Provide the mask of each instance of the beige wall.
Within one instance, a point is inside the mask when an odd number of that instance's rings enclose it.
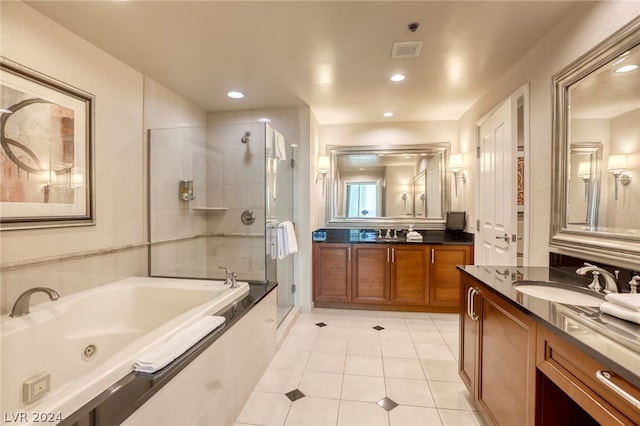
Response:
[[[399,145],[422,144],[445,142],[451,142],[451,152],[456,154],[460,150],[457,121],[431,121],[427,122],[403,122],[324,125],[319,126],[317,136],[317,149],[312,166],[314,171],[318,155],[326,155],[326,146],[331,145],[365,146],[370,145]],[[317,202],[317,208],[314,212],[320,226],[326,226],[326,198],[322,196],[321,180],[316,186]],[[466,184],[464,188],[460,187],[458,199],[452,192],[451,201],[451,210],[457,210],[462,208],[462,201],[469,188]]]
[[[2,56],[87,92],[95,95],[95,170],[96,226],[82,227],[5,231],[0,235],[1,261],[2,313],[6,313],[17,296],[26,289],[38,285],[50,286],[65,294],[133,275],[145,275],[147,270],[145,190],[142,111],[143,105],[143,76],[33,10],[21,2],[2,2],[0,28]],[[38,295],[33,302],[41,300]]]
[[[473,177],[475,170],[473,162],[466,159],[474,156],[476,122],[525,84],[529,85],[529,105],[530,135],[529,150],[526,162],[528,193],[525,200],[529,221],[528,240],[529,265],[548,265],[550,217],[551,155],[552,118],[551,81],[553,75],[603,40],[640,13],[640,2],[612,2],[586,3],[576,8],[531,49],[525,56],[487,90],[486,94],[468,111],[460,119],[460,146],[465,155],[468,169],[467,187],[473,188],[476,183]],[[474,191],[468,191],[465,206],[466,211],[473,211],[475,206]]]

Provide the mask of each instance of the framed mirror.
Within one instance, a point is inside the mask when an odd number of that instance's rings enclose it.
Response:
[[[636,269],[640,260],[640,162],[640,18],[637,18],[553,77],[553,150],[551,251]]]
[[[399,224],[412,224],[425,229],[444,229],[444,216],[449,207],[448,182],[446,170],[450,147],[449,143],[388,146],[328,146],[327,151],[331,166],[328,183],[328,193],[327,212],[328,224],[339,226],[388,226]]]

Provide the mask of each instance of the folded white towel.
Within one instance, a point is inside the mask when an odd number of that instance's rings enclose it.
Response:
[[[133,365],[135,371],[150,373],[156,372],[164,367],[198,342],[212,331],[222,326],[225,322],[225,318],[221,316],[206,316],[182,330],[163,343],[143,354]]]
[[[600,310],[603,312],[612,316],[639,324],[640,324],[640,312],[635,310],[628,309],[613,303],[614,302],[605,302],[600,305]]]
[[[606,300],[613,303],[626,308],[633,310],[640,311],[640,294],[622,293],[610,293],[605,296]]]
[[[423,238],[421,234],[415,231],[409,231],[406,236],[407,240],[422,240]]]
[[[278,253],[278,258],[282,259],[290,254],[298,252],[298,247],[293,224],[289,221],[284,221],[278,225],[277,231]]]

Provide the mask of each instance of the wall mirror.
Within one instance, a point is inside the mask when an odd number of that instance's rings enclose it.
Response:
[[[329,175],[327,212],[328,224],[339,226],[389,226],[397,224],[413,224],[420,228],[429,229],[439,229],[444,227],[444,216],[449,207],[448,187],[449,183],[445,167],[448,160],[450,147],[449,143],[385,146],[327,146],[327,153],[330,157],[331,169]]]
[[[640,140],[640,18],[637,18],[553,77],[554,102],[553,107],[553,182],[551,248],[553,252],[563,253],[636,269],[640,258]]]

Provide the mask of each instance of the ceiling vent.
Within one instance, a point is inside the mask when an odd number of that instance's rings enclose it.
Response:
[[[397,42],[393,44],[392,53],[392,58],[403,58],[418,57],[422,46],[422,41],[414,41],[412,42]]]

